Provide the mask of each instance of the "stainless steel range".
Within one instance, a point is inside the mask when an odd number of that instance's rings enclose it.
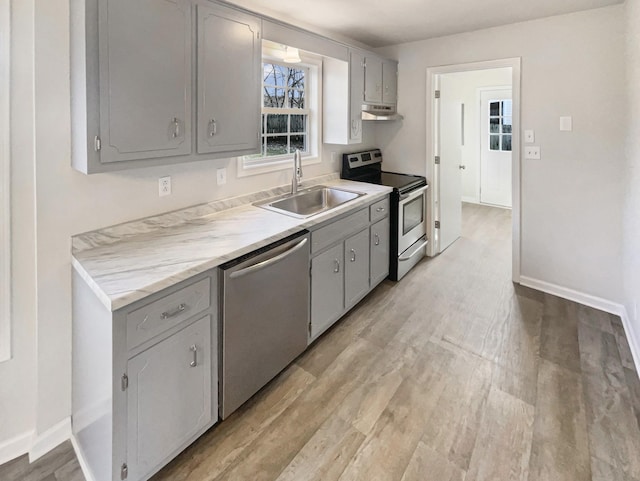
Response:
[[[382,171],[382,152],[378,149],[353,153],[343,155],[341,178],[349,180],[378,184],[393,187],[393,191],[391,195],[391,232],[390,273],[389,278],[396,281],[401,279],[420,259],[426,255],[426,248],[428,241],[426,234],[426,193],[428,185],[425,177],[421,176]]]

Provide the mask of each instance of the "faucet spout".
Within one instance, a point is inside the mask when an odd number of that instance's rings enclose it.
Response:
[[[293,194],[297,193],[299,187],[301,187],[302,182],[301,180],[303,176],[302,172],[301,157],[300,149],[296,149],[294,153],[293,160],[294,165],[293,165],[292,188],[291,193]]]

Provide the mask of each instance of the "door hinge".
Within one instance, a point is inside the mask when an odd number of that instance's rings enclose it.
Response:
[[[121,382],[121,389],[122,391],[126,391],[128,387],[129,383],[128,375],[126,373],[122,375]]]
[[[123,463],[121,467],[121,480],[123,480],[127,479],[128,475],[128,467],[126,463]]]
[[[435,97],[436,99],[440,99],[441,93],[441,91],[439,90],[435,90]]]
[[[99,136],[95,136],[94,139],[94,148],[96,152],[100,151],[101,149],[101,140]]]
[[[435,227],[436,229],[440,229],[440,221],[435,221]]]
[[[434,162],[436,163],[434,164],[440,164],[440,156],[435,156]]]

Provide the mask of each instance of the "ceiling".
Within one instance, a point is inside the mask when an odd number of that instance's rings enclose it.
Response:
[[[256,12],[304,27],[312,26],[318,31],[356,40],[372,47],[379,47],[480,29],[622,3],[622,0],[414,0],[230,0],[235,4]]]

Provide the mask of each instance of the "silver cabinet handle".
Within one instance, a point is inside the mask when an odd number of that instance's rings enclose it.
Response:
[[[177,117],[174,117],[172,121],[174,125],[174,127],[173,138],[177,138],[180,134],[180,125],[179,121]]]
[[[165,320],[174,317],[182,312],[186,309],[186,303],[182,303],[174,309],[170,310],[171,311],[166,311],[161,314],[161,319]]]
[[[217,133],[217,123],[216,119],[211,119],[209,123],[209,136],[212,137],[216,135]]]
[[[384,212],[386,209],[383,207],[378,207],[376,210],[376,212]]]
[[[190,347],[190,349],[193,354],[193,359],[190,364],[190,367],[196,367],[197,365],[197,347],[195,344]]]
[[[246,275],[251,273],[265,268],[284,259],[293,254],[307,244],[309,238],[304,238],[298,243],[286,251],[271,258],[252,265],[244,268],[240,270],[232,272],[229,277],[232,279]]]
[[[335,264],[334,273],[339,273],[340,271],[340,264],[339,260],[336,259],[334,260]]]
[[[350,250],[351,254],[351,262],[355,262],[356,260],[356,251],[353,249]]]
[[[375,240],[375,244],[377,247],[380,243],[380,238],[378,234],[374,234]]]

